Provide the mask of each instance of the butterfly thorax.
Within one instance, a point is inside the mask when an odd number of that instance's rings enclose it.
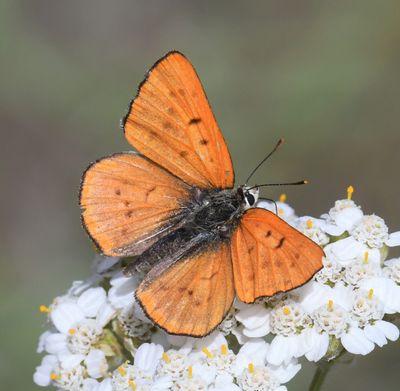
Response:
[[[140,255],[135,263],[135,269],[144,270],[160,263],[172,263],[180,259],[201,251],[210,246],[217,246],[223,241],[228,241],[240,221],[241,216],[249,207],[253,207],[257,200],[258,192],[250,192],[244,185],[236,189],[204,189],[194,188],[189,200],[182,204],[182,208],[186,210],[186,214],[176,230],[162,238]],[[130,267],[127,272],[131,272]]]

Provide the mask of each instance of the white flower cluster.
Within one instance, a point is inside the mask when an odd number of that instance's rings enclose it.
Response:
[[[324,267],[309,283],[298,289],[250,304],[245,304],[236,300],[230,313],[215,332],[203,339],[167,335],[148,320],[134,299],[133,292],[144,276],[125,277],[121,270],[121,261],[116,258],[99,257],[92,277],[88,281],[75,282],[67,294],[56,298],[50,306],[40,306],[40,312],[47,313],[49,329],[40,336],[38,353],[46,353],[34,374],[34,382],[41,386],[53,385],[59,390],[107,391],[116,390],[147,390],[280,391],[286,390],[285,383],[292,379],[301,368],[298,359],[303,356],[310,361],[329,360],[338,356],[344,349],[353,354],[369,354],[376,345],[381,346],[399,337],[399,329],[386,318],[396,316],[400,311],[400,258],[387,260],[388,247],[400,246],[400,232],[389,234],[383,219],[374,215],[364,215],[361,209],[351,199],[352,187],[348,191],[348,199],[336,201],[335,206],[321,218],[297,217],[283,196],[275,205],[262,201],[258,205],[278,212],[280,216],[324,248]]]

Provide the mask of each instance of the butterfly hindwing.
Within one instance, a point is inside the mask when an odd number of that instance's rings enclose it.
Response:
[[[228,242],[222,242],[216,245],[211,246],[189,257],[182,259],[168,267],[160,274],[153,278],[146,277],[136,291],[136,297],[147,315],[152,321],[169,333],[174,334],[202,337],[208,334],[219,325],[231,307],[234,297],[233,275],[230,250]]]
[[[185,211],[181,204],[189,197],[190,191],[187,185],[163,169],[142,156],[134,153],[120,153],[100,160],[90,166],[83,175],[81,187],[80,202],[84,227],[102,252],[110,256],[128,256],[140,254],[161,237],[165,235],[175,228],[184,217]]]
[[[232,236],[231,249],[236,293],[240,300],[250,304],[260,297],[273,295],[279,292],[285,292],[305,284],[322,266],[323,251],[318,245],[271,212],[260,208],[254,208],[246,211]]]
[[[187,183],[200,188],[232,188],[234,183],[234,173],[229,152],[221,132],[217,124],[199,79],[193,67],[187,58],[178,52],[170,52],[156,63],[150,71],[140,87],[137,96],[132,102],[123,123],[126,138],[135,148],[148,158],[157,163]]]

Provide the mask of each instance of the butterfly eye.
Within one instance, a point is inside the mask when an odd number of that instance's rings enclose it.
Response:
[[[253,206],[255,203],[255,198],[251,193],[247,192],[245,195],[247,203],[250,205],[248,206]]]

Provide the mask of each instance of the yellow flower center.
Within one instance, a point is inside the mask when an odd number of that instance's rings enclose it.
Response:
[[[166,352],[165,351],[162,355],[163,360],[167,363],[170,363],[171,361],[171,360]]]
[[[207,357],[211,359],[212,357],[213,359],[213,355],[207,348],[203,348],[202,351]]]
[[[254,373],[254,364],[250,362],[248,365],[248,372],[252,374]]]
[[[348,185],[347,192],[347,199],[350,200],[352,199],[352,195],[354,191],[354,187],[350,185],[349,187]]]
[[[227,353],[227,346],[226,344],[222,344],[221,347],[221,353],[222,355],[226,355]]]
[[[50,374],[50,379],[53,381],[57,380],[61,377],[59,375],[53,372]]]
[[[39,307],[39,311],[42,313],[49,313],[51,312],[50,308],[44,305],[40,305]]]

